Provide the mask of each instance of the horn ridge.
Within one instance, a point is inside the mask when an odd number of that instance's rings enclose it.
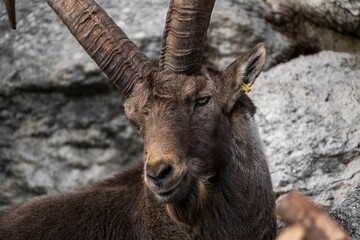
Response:
[[[132,87],[136,81],[143,80],[144,75],[150,71],[150,61],[137,47],[94,0],[46,0],[63,22],[89,55],[116,86],[125,94],[129,93]]]
[[[202,50],[200,47],[199,49],[199,47],[193,50],[191,49],[176,49],[176,47],[174,46],[169,45],[165,47],[164,46],[164,50],[168,50],[166,51],[171,52],[172,56],[185,56],[190,54],[194,52]]]
[[[5,5],[6,9],[6,10],[10,24],[12,28],[12,29],[16,29],[16,17],[15,4],[15,0],[4,0]]]
[[[203,52],[205,45],[206,37],[212,11],[214,6],[215,0],[172,0],[170,4],[166,20],[166,25],[163,34],[163,42],[161,50],[161,55],[159,65],[161,71],[168,70],[178,73],[191,74],[195,74],[201,70],[202,58]]]
[[[187,70],[192,67],[193,68],[197,67],[197,66],[202,63],[200,62],[195,62],[190,65],[187,65],[183,67],[179,66],[175,65],[177,66],[170,64],[172,63],[164,63],[167,67],[167,69],[172,69],[170,70],[174,73],[181,74],[185,72]],[[195,72],[194,74],[196,74]]]

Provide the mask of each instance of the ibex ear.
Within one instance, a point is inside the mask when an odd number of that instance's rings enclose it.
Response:
[[[245,93],[250,91],[252,86],[264,67],[266,55],[266,51],[263,43],[259,43],[255,48],[245,55],[244,55],[236,60],[231,64],[228,67],[224,72],[226,82],[224,87],[225,95],[227,99],[225,99],[226,104],[225,108],[226,112],[230,113],[234,105],[241,95]]]

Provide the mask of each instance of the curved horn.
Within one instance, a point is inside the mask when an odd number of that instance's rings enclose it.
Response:
[[[130,92],[135,82],[142,79],[150,70],[150,60],[144,54],[140,52],[135,44],[129,40],[126,35],[94,0],[45,0],[60,18],[89,55],[109,78],[125,95]]]
[[[16,29],[16,17],[15,4],[15,0],[4,0],[4,1],[6,8],[6,9],[10,23],[10,24],[13,29]]]
[[[172,0],[170,4],[167,16],[162,49],[161,48],[160,68],[161,70],[168,69],[176,73],[194,74],[200,71],[202,62],[202,57],[206,39],[207,31],[215,1],[216,0]]]

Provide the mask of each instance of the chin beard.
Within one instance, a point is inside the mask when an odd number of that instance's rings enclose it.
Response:
[[[190,190],[187,194],[187,196],[179,201],[172,203],[167,203],[166,206],[167,211],[170,217],[176,222],[190,226],[196,226],[202,212],[206,205],[207,201],[208,189],[207,191],[208,179],[201,179],[196,181],[196,184],[194,184],[194,188]]]

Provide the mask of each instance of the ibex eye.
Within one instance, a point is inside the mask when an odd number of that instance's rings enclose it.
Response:
[[[205,105],[209,102],[210,98],[210,96],[206,96],[208,97],[202,97],[197,99],[196,102],[195,107],[200,107]]]

